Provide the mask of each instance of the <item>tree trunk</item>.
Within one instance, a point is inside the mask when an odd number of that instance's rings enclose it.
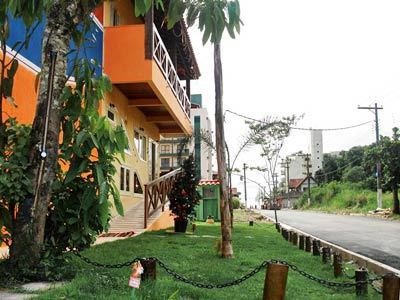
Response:
[[[221,232],[222,238],[221,251],[222,257],[227,258],[233,257],[233,255],[231,225],[231,218],[228,195],[226,155],[225,148],[224,126],[223,113],[223,84],[222,69],[220,49],[220,43],[214,43],[214,68],[215,90],[215,116],[216,148],[218,168],[218,175],[220,183],[220,188],[221,198],[220,202],[221,220]]]
[[[394,183],[392,187],[393,199],[393,213],[396,214],[400,214],[400,206],[398,194],[398,187],[396,183]]]
[[[66,83],[67,58],[72,32],[83,19],[84,15],[78,0],[69,1],[59,0],[54,0],[47,15],[47,21],[43,35],[41,79],[35,117],[32,128],[29,154],[31,163],[33,193],[21,204],[13,233],[12,253],[11,262],[17,267],[33,267],[39,262],[43,248],[45,223],[52,192],[52,185],[55,179],[55,172],[58,161],[58,148],[60,128],[60,117],[61,107],[60,96]],[[54,76],[52,82],[50,74],[52,66],[51,53],[56,53],[56,58],[54,66]],[[46,157],[42,159],[41,152],[46,153]],[[48,92],[53,89],[52,95]]]

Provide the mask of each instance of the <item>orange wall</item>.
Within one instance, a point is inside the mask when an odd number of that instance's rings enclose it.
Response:
[[[35,90],[35,86],[36,72],[29,67],[20,62],[17,72],[14,78],[14,85],[12,94],[18,107],[15,108],[3,99],[3,106],[4,110],[7,114],[4,114],[2,118],[6,118],[8,113],[11,117],[16,117],[19,122],[25,124],[32,124],[35,113],[37,100],[37,94]]]
[[[114,84],[123,83],[148,82],[151,78],[152,66],[152,60],[145,60],[145,32],[144,25],[122,25],[124,26],[105,27],[104,42],[105,47],[104,52],[104,70]]]

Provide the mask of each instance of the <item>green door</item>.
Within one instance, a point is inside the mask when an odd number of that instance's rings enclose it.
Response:
[[[203,199],[203,203],[204,219],[205,219],[209,216],[213,216],[215,220],[219,219],[218,210],[218,201],[215,199]]]

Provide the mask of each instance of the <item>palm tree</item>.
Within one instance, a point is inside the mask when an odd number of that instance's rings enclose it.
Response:
[[[221,56],[221,41],[225,28],[233,39],[235,37],[235,31],[239,34],[241,25],[240,14],[240,6],[238,0],[231,1],[223,0],[191,0],[187,1],[175,0],[171,0],[169,4],[168,13],[168,26],[170,30],[180,20],[185,12],[187,12],[187,22],[189,26],[193,26],[197,19],[199,28],[203,33],[203,44],[205,44],[210,40],[214,47],[214,70],[215,92],[215,120],[216,148],[218,168],[218,175],[220,183],[221,200],[220,204],[221,218],[221,234],[222,238],[221,251],[222,257],[227,258],[233,257],[232,237],[231,226],[231,215],[229,201],[227,174],[223,112],[223,80]]]

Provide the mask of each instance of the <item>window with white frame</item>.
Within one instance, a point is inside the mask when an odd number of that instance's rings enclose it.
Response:
[[[129,169],[125,167],[121,166],[120,171],[120,190],[122,191],[129,192],[130,190],[130,169]]]
[[[114,105],[112,104],[110,104],[107,109],[107,116],[110,121],[115,122],[116,116],[116,110]]]
[[[166,154],[171,153],[171,146],[169,145],[161,145],[161,152],[162,154]]]
[[[170,160],[170,158],[161,158],[161,168],[167,168],[171,167]]]
[[[141,159],[146,160],[147,144],[147,138],[141,133],[137,130],[134,131],[134,136],[135,146],[139,156]]]

